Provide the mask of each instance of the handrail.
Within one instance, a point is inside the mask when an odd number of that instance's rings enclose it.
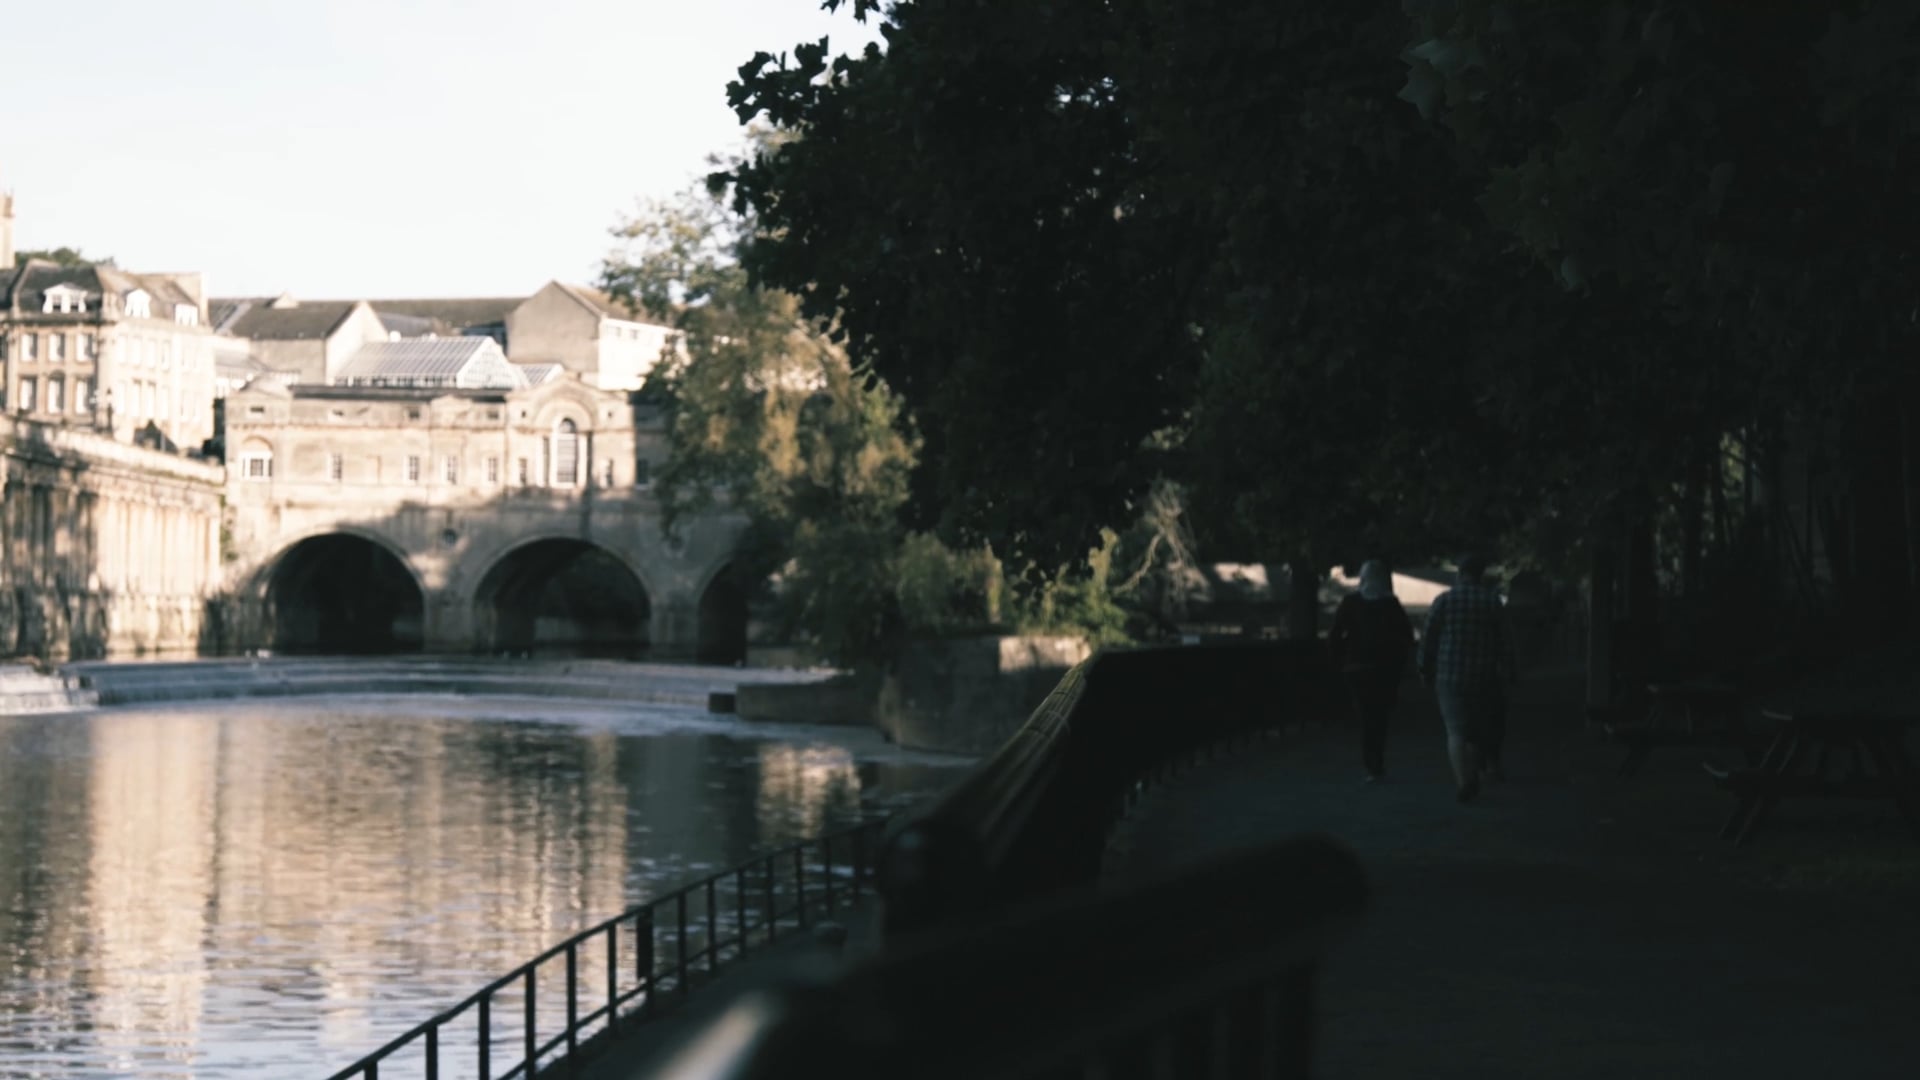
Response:
[[[1208,748],[1257,736],[1273,728],[1339,716],[1339,684],[1320,640],[1103,650],[1071,671],[1002,749],[938,802],[891,829],[879,880],[888,934],[927,928],[976,910],[1089,882],[1098,876],[1107,836],[1145,784]]]
[[[697,981],[717,976],[723,963],[738,960],[781,939],[785,931],[807,928],[816,912],[832,917],[839,902],[850,903],[874,891],[873,861],[886,823],[876,819],[778,849],[647,901],[569,937],[329,1077],[333,1080],[379,1080],[380,1065],[416,1043],[421,1044],[426,1077],[438,1080],[448,1028],[471,1012],[474,1019],[472,1039],[462,1039],[460,1052],[476,1063],[479,1080],[531,1079],[563,1046],[568,1057],[577,1054],[586,1040],[616,1033],[626,1024],[651,1017],[668,1005],[667,995],[685,1001]],[[565,1014],[554,1034],[541,1037],[542,967],[563,960],[564,995],[550,1012]],[[504,1031],[520,1061],[499,1074],[492,1071],[494,1052]],[[593,1007],[582,1013],[589,987],[581,969],[599,964],[601,981]],[[495,1006],[504,991],[519,987],[517,1026]],[[662,969],[662,941],[672,946],[672,963]],[[592,947],[604,941],[603,954]]]
[[[823,985],[771,985],[744,997],[646,1074],[665,1080],[768,1080],[823,1068],[842,1080],[912,1076],[919,1080],[977,1080],[1065,1075],[1131,1075],[1143,1061],[1161,1060],[1178,1066],[1158,1075],[1301,1077],[1310,1069],[1312,979],[1329,946],[1363,913],[1368,889],[1360,865],[1348,849],[1325,838],[1303,836],[1118,889],[1053,896],[987,917],[965,920],[853,967]]]

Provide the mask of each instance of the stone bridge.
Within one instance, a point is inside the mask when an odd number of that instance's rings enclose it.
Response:
[[[688,658],[723,663],[744,659],[748,634],[747,595],[727,570],[744,519],[716,516],[686,523],[671,540],[661,532],[658,503],[645,488],[512,488],[493,494],[380,500],[384,487],[350,493],[323,484],[251,483],[239,476],[228,483],[222,637],[225,651],[262,648],[284,653],[424,652]]]

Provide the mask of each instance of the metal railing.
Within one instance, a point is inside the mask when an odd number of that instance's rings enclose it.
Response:
[[[1101,877],[1113,829],[1148,788],[1209,757],[1276,731],[1335,720],[1346,715],[1344,691],[1326,656],[1324,641],[1312,640],[1103,650],[1068,673],[1056,689],[999,751],[925,811],[897,823],[881,863],[888,935],[938,926],[979,911],[1089,883]]]
[[[698,983],[719,974],[722,966],[741,959],[873,892],[873,861],[878,853],[884,820],[875,820],[776,850],[653,899],[572,936],[333,1075],[328,1080],[380,1080],[384,1066],[437,1080],[450,1062],[472,1062],[479,1080],[531,1079],[556,1061],[577,1056],[588,1041],[608,1038],[686,999]]]
[[[1312,1067],[1314,979],[1323,959],[1365,911],[1368,887],[1358,862],[1346,847],[1322,837],[1300,837],[1233,854],[1121,888],[1061,894],[959,922],[846,968],[828,982],[794,980],[757,987],[641,1074],[664,1080],[769,1080],[830,1072],[839,1080],[1083,1080],[1088,1077],[1209,1077],[1240,1080],[1307,1077]]]

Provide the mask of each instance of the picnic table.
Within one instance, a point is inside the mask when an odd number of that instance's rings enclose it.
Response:
[[[1657,748],[1664,746],[1700,748],[1732,745],[1740,750],[1750,766],[1755,762],[1745,718],[1746,696],[1733,681],[1709,677],[1647,684],[1647,705],[1643,715],[1634,719],[1610,721],[1603,725],[1608,739],[1628,748],[1617,775],[1633,776]]]
[[[1727,770],[1706,762],[1705,768],[1718,784],[1735,796],[1738,805],[1719,834],[1741,846],[1781,800],[1791,798],[1836,798],[1892,801],[1916,838],[1920,840],[1920,773],[1905,748],[1905,735],[1920,719],[1920,713],[1879,701],[1841,701],[1764,709],[1762,716],[1779,724],[1778,731],[1756,768]],[[1835,765],[1846,770],[1836,775]]]

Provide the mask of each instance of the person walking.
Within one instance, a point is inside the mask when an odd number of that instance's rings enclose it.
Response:
[[[1500,761],[1505,725],[1505,684],[1517,678],[1516,648],[1499,592],[1485,580],[1486,562],[1475,554],[1459,561],[1455,587],[1435,598],[1420,643],[1418,667],[1422,683],[1434,691],[1447,732],[1449,758],[1457,784],[1459,802],[1471,802],[1479,793],[1482,779],[1502,779]]]
[[[1358,591],[1345,596],[1336,610],[1329,634],[1329,648],[1348,686],[1361,723],[1363,763],[1367,782],[1379,782],[1385,775],[1384,756],[1386,733],[1413,650],[1414,638],[1411,622],[1393,591],[1391,574],[1383,562],[1371,559],[1361,566]]]

